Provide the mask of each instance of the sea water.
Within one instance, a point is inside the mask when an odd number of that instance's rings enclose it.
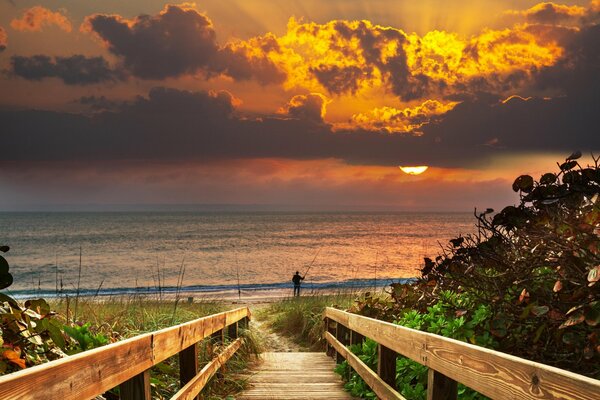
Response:
[[[451,238],[474,231],[475,218],[469,213],[299,212],[57,212],[50,213],[32,212],[28,213],[0,213],[0,243],[10,246],[10,251],[4,255],[9,262],[15,283],[8,289],[15,295],[67,293],[77,291],[88,294],[130,293],[134,291],[173,290],[180,285],[187,291],[208,291],[233,289],[239,286],[245,290],[288,287],[295,270],[306,275],[304,287],[339,287],[379,285],[395,280],[418,276],[424,257],[435,257]]]

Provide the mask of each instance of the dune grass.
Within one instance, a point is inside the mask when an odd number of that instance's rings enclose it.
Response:
[[[346,308],[352,304],[355,296],[351,294],[341,293],[337,294],[294,297],[285,299],[271,304],[263,309],[258,311],[256,317],[267,322],[268,325],[277,333],[287,336],[300,345],[314,351],[322,351],[324,344],[322,337],[323,333],[323,312],[325,307],[332,306]]]
[[[75,314],[73,299],[62,298],[51,301],[51,306],[64,320],[65,324],[77,325],[88,324],[91,335],[101,335],[107,338],[109,342],[114,342],[132,337],[140,334],[157,330],[234,308],[224,303],[203,301],[190,303],[182,301],[177,302],[136,296],[121,296],[115,297],[90,299],[80,298],[78,302],[77,322],[72,320]],[[239,335],[245,339],[244,344],[222,369],[223,374],[213,378],[202,392],[202,398],[213,400],[230,398],[245,387],[245,379],[238,374],[246,369],[248,363],[261,351],[259,343],[253,331],[240,329]],[[165,360],[151,369],[152,399],[169,399],[179,388],[179,360],[177,355]],[[214,351],[218,351],[218,347],[213,346],[208,339],[199,343],[199,367],[203,366],[212,358]],[[105,394],[107,400],[118,399],[118,387]]]

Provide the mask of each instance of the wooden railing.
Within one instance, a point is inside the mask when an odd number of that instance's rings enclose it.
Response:
[[[149,368],[170,357],[179,354],[181,388],[171,400],[188,399],[196,399],[199,393],[208,381],[242,344],[242,338],[238,338],[238,324],[245,328],[250,317],[249,308],[238,308],[139,336],[126,340],[0,377],[0,399],[71,400],[80,400],[93,398],[119,385],[120,398],[124,400],[150,400],[150,377]],[[230,344],[198,372],[198,348],[197,343],[206,338],[223,343],[227,335],[231,340]]]
[[[381,399],[404,399],[395,389],[396,357],[400,355],[407,357],[429,367],[427,398],[432,400],[445,399],[457,399],[457,381],[492,399],[583,399],[596,400],[600,399],[600,381],[556,368],[440,336],[349,313],[332,308],[327,308],[324,313],[328,351],[335,354],[339,363],[346,359],[351,366]],[[347,349],[347,345],[361,342],[365,337],[371,338],[378,343],[378,356],[377,371],[373,371],[356,356]]]

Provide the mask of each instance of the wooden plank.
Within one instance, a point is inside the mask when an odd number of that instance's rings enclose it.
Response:
[[[151,394],[150,377],[149,370],[147,370],[137,375],[124,382],[119,385],[120,399],[123,400],[151,400]]]
[[[326,333],[326,339],[335,349],[339,353],[346,359],[351,366],[363,379],[369,386],[380,398],[388,400],[394,399],[403,400],[407,400],[393,389],[390,385],[385,382],[372,370],[355,355],[351,352],[330,333]]]
[[[30,368],[0,377],[0,399],[45,399],[77,400],[92,398],[147,370],[158,363],[208,336],[215,331],[223,328],[226,321],[236,321],[250,315],[248,308],[240,308],[235,310],[229,311],[198,319],[181,325],[142,335],[55,361]]]
[[[394,351],[378,343],[378,354],[377,375],[392,388],[396,389],[396,362],[398,354]]]
[[[333,361],[323,353],[291,353],[263,353],[262,362],[257,363],[248,380],[249,389],[235,396],[237,400],[265,400],[269,399],[286,400],[298,399],[339,400],[351,400],[352,396],[343,390],[343,384],[340,378],[333,371],[335,365]]]
[[[33,367],[0,377],[0,399],[77,400],[92,398],[147,370],[153,365],[152,360],[151,334],[145,334],[120,342],[41,365]]]
[[[464,384],[493,399],[570,399],[597,400],[600,392],[600,381],[574,373],[481,347],[436,335],[349,313],[327,307],[323,315],[335,321],[346,321],[349,328],[399,353],[433,369],[454,380]]]
[[[239,338],[233,342],[222,352],[210,362],[203,367],[201,371],[172,397],[171,400],[194,400],[209,380],[221,366],[225,364],[240,347],[242,343],[243,339]]]
[[[456,400],[458,393],[457,382],[432,369],[429,369],[428,374],[427,400]]]
[[[183,350],[179,354],[180,383],[180,387],[184,386],[195,377],[198,371],[198,349],[197,344],[195,344]],[[193,399],[196,400],[201,400],[198,396]]]

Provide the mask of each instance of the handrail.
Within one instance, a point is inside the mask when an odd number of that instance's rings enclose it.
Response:
[[[181,385],[185,387],[187,383],[194,381],[192,389],[183,394],[178,392],[177,398],[194,399],[216,370],[241,346],[241,339],[237,339],[238,323],[246,325],[251,315],[250,310],[245,307],[208,316],[175,326],[144,334],[122,341],[6,375],[0,377],[0,399],[73,400],[90,399],[120,385],[121,399],[150,399],[149,369],[167,358],[179,354]],[[196,344],[202,340],[211,336],[221,342],[226,335],[235,340],[198,374],[198,352]]]
[[[334,348],[338,356],[338,363],[345,357],[351,366],[361,375],[379,397],[383,399],[403,399],[396,391],[386,391],[385,384],[395,389],[395,362],[398,353],[429,367],[428,399],[445,399],[456,398],[456,381],[461,383],[493,399],[582,399],[591,400],[598,399],[600,392],[600,381],[575,373],[441,336],[354,314],[328,307],[324,313],[326,330],[330,330],[329,321],[336,321],[335,336],[329,331],[324,334],[329,345]],[[379,344],[378,377],[366,376],[363,368],[355,362],[359,359],[346,349],[346,345],[360,341],[363,336],[373,339]]]

